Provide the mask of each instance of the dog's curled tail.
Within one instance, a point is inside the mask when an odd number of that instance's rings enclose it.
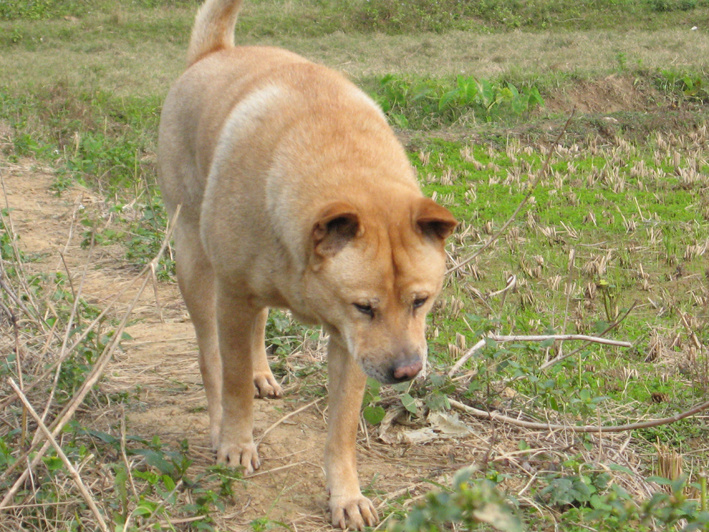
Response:
[[[206,0],[197,13],[190,40],[187,57],[188,66],[195,63],[205,56],[218,50],[234,46],[234,29],[237,17],[243,0]]]

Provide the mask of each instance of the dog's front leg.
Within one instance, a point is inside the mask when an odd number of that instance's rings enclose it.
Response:
[[[283,396],[283,390],[272,374],[268,361],[264,343],[264,334],[268,316],[268,309],[264,309],[257,314],[255,328],[252,338],[252,347],[251,351],[254,374],[254,380],[256,396],[261,398],[270,397],[277,398]]]
[[[217,462],[233,466],[243,466],[247,474],[259,468],[260,463],[253,437],[253,411],[254,391],[252,349],[255,334],[261,334],[258,324],[259,309],[252,308],[245,299],[231,295],[228,290],[221,287],[217,290],[217,319],[222,368],[222,417],[219,444],[217,454]]]
[[[328,434],[325,452],[325,462],[328,490],[330,494],[330,507],[333,527],[363,529],[365,525],[372,526],[378,521],[377,513],[370,500],[361,494],[356,467],[356,453],[355,449],[360,410],[366,381],[365,375],[337,336],[333,334],[330,338],[328,356],[329,386],[329,411]]]

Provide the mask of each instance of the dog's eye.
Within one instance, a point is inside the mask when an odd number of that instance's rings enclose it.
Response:
[[[355,308],[360,312],[370,317],[374,317],[374,310],[372,306],[371,305],[354,303]]]
[[[413,305],[413,309],[417,309],[424,305],[428,299],[427,297],[421,297],[423,298],[418,298],[414,300]]]

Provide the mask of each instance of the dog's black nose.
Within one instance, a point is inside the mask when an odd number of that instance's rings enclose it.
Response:
[[[409,359],[396,362],[391,368],[390,373],[392,380],[396,382],[404,382],[413,379],[421,370],[423,366],[422,361],[418,359]]]

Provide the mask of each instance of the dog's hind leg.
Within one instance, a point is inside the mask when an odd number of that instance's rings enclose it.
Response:
[[[361,494],[356,467],[356,438],[360,412],[366,381],[366,376],[342,343],[342,339],[332,333],[328,347],[329,405],[328,435],[325,451],[325,468],[330,499],[329,503],[333,526],[343,528],[363,529],[365,525],[372,526],[378,521],[377,513],[370,500]]]
[[[268,309],[263,309],[257,317],[257,321],[255,325],[255,331],[251,353],[252,353],[254,382],[256,389],[256,396],[261,397],[281,397],[283,392],[281,387],[272,374],[267,358],[264,342],[264,335],[268,314]]]
[[[221,362],[218,345],[215,300],[214,273],[211,265],[206,258],[197,230],[184,223],[179,225],[175,233],[176,265],[178,283],[195,329],[199,350],[199,365],[206,393],[210,425],[210,442],[213,449],[217,449],[222,416],[221,394],[222,380]]]

